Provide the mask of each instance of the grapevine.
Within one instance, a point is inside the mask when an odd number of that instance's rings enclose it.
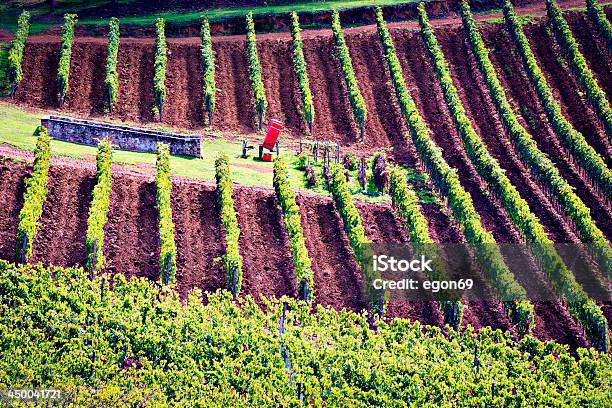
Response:
[[[161,244],[160,253],[160,267],[162,282],[165,284],[173,283],[175,279],[176,269],[176,248],[174,232],[174,224],[172,218],[171,197],[172,183],[170,175],[170,153],[168,145],[162,143],[158,143],[156,155],[156,199],[158,212],[160,240]]]

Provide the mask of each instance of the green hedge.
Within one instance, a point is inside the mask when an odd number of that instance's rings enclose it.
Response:
[[[551,192],[550,196],[556,199],[568,218],[573,221],[582,241],[592,249],[602,269],[606,271],[612,271],[612,251],[608,242],[602,232],[595,224],[590,214],[590,210],[575,193],[573,189],[561,175],[551,160],[539,150],[536,143],[519,121],[511,107],[488,56],[488,52],[486,48],[471,14],[469,7],[466,3],[461,3],[462,16],[474,54],[494,102],[504,125],[515,144],[519,154],[533,173],[545,186]]]
[[[215,162],[215,173],[218,197],[221,213],[221,219],[224,226],[226,243],[226,253],[224,257],[224,266],[226,271],[229,290],[236,296],[240,293],[242,280],[242,257],[239,252],[239,242],[240,230],[234,205],[233,195],[233,189],[230,172],[229,158],[224,155],[217,158]]]
[[[306,63],[303,52],[303,45],[298,15],[296,12],[291,12],[291,28],[293,44],[293,63],[296,74],[302,101],[304,118],[308,125],[311,133],[315,114],[313,100],[309,82]]]
[[[104,139],[98,143],[97,161],[97,182],[93,190],[87,223],[86,242],[86,267],[89,271],[98,272],[104,268],[105,264],[103,249],[105,235],[104,229],[108,219],[108,214],[110,203],[110,196],[112,184],[111,168],[112,162],[112,147],[109,139]]]
[[[105,88],[106,93],[105,106],[105,111],[111,112],[116,102],[118,89],[117,57],[118,53],[120,37],[119,20],[113,17],[109,22],[108,44],[106,65]]]
[[[163,106],[166,96],[166,89],[165,85],[167,61],[167,47],[165,33],[165,20],[159,17],[156,21],[155,62],[154,60],[154,95],[155,105],[153,109],[154,114],[159,116],[159,120],[163,120]]]
[[[255,109],[258,115],[258,126],[261,131],[264,117],[268,104],[264,86],[261,75],[261,67],[257,50],[255,28],[251,11],[246,15],[246,28],[247,32],[246,37],[246,43],[249,68],[249,76],[254,97],[255,105]]]
[[[612,173],[607,167],[601,156],[589,145],[581,133],[575,130],[571,124],[563,115],[560,107],[554,97],[542,72],[539,67],[522,28],[522,24],[517,17],[510,1],[506,0],[503,7],[504,15],[508,28],[518,47],[525,67],[529,77],[544,107],[548,118],[555,132],[563,144],[586,171],[590,177],[599,187],[607,197],[612,197]]]
[[[161,244],[160,251],[160,267],[162,282],[165,284],[173,283],[175,279],[176,267],[176,248],[174,230],[174,225],[172,217],[171,198],[172,183],[170,173],[170,153],[168,144],[158,143],[157,147],[156,172],[156,200],[158,213],[160,240]]]
[[[19,214],[19,220],[17,234],[17,259],[26,261],[31,257],[32,253],[33,242],[36,237],[40,225],[39,220],[43,211],[43,206],[46,201],[48,192],[48,173],[50,165],[50,138],[46,127],[39,126],[36,130],[37,138],[36,147],[34,153],[34,158],[33,170],[31,176],[25,180],[24,204]],[[24,248],[24,238],[27,242]]]
[[[584,57],[580,51],[579,46],[562,14],[562,12],[554,0],[546,0],[547,13],[557,40],[567,55],[571,66],[578,78],[579,82],[586,92],[587,98],[594,108],[600,120],[603,124],[609,137],[612,133],[612,112],[605,94],[601,89],[598,84]]]
[[[311,263],[305,243],[305,239],[302,227],[301,218],[294,191],[291,188],[286,165],[282,158],[277,158],[274,163],[274,169],[273,182],[277,198],[283,211],[285,228],[289,237],[289,245],[292,254],[296,277],[298,285],[298,297],[308,302],[312,302],[314,293],[313,274]]]
[[[597,0],[587,0],[586,3],[587,7],[587,11],[589,15],[592,19],[600,31],[601,34],[606,41],[608,50],[612,50],[612,25],[608,19],[604,11],[603,7],[599,4]]]
[[[22,63],[27,39],[29,32],[30,25],[29,23],[30,15],[27,11],[23,11],[18,18],[17,28],[9,52],[8,57],[9,71],[8,69],[9,79],[11,83],[11,96],[14,96],[16,88],[22,79]]]
[[[63,105],[64,99],[68,91],[69,83],[70,63],[71,61],[72,47],[74,39],[74,26],[77,20],[77,15],[73,14],[66,14],[64,17],[64,24],[62,28],[61,39],[60,57],[58,67],[57,82],[58,80],[58,95],[60,106]]]
[[[396,209],[403,219],[410,236],[410,241],[413,247],[417,252],[425,255],[427,259],[432,259],[432,270],[429,274],[429,279],[441,281],[448,281],[450,278],[435,243],[431,238],[429,234],[428,222],[421,210],[416,193],[409,187],[406,181],[406,173],[399,168],[393,167],[390,172],[389,194]],[[444,322],[457,330],[461,325],[463,313],[463,306],[460,300],[443,300],[438,302],[441,310],[444,316]]]
[[[343,35],[339,14],[336,9],[332,14],[332,29],[336,44],[337,52],[348,93],[349,100],[353,111],[354,119],[360,129],[361,138],[363,141],[365,124],[367,117],[367,109],[365,100],[361,94],[353,68],[350,54]]]
[[[606,350],[610,347],[607,329],[607,322],[600,309],[586,294],[576,281],[572,273],[567,269],[554,249],[553,243],[549,240],[543,238],[544,231],[540,233],[535,222],[536,217],[530,218],[527,214],[508,212],[510,216],[517,219],[516,224],[526,237],[531,246],[534,255],[544,270],[549,276],[558,294],[568,300],[569,311],[580,321],[592,343],[602,350]],[[517,134],[516,139],[523,138],[527,141],[517,140],[519,151],[525,148],[531,148],[541,154],[528,134],[520,125],[517,119],[512,111],[492,65],[489,59],[488,54],[467,3],[462,1],[460,8],[461,16],[471,45],[486,82],[507,128],[511,135]]]
[[[443,196],[447,198],[449,206],[456,220],[461,227],[468,242],[471,246],[489,281],[498,292],[505,305],[509,318],[521,334],[528,333],[533,325],[533,307],[526,299],[526,292],[516,281],[506,265],[492,234],[483,228],[480,217],[476,212],[470,195],[461,186],[456,169],[451,168],[443,158],[440,148],[436,146],[429,136],[429,131],[408,91],[403,78],[402,69],[380,8],[377,9],[377,27],[383,46],[386,60],[399,105],[409,127],[412,140],[434,183]]]
[[[215,81],[215,63],[209,22],[207,18],[203,16],[202,20],[201,33],[201,52],[202,64],[204,69],[203,88],[203,93],[204,97],[203,102],[203,110],[207,113],[209,121],[209,125],[212,124],[212,118],[215,108],[215,96],[217,91]]]

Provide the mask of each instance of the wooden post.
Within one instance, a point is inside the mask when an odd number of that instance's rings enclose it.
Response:
[[[168,285],[169,281],[169,271],[170,273],[172,255],[169,252],[166,256],[165,264],[164,279],[164,284],[167,285]]]
[[[23,264],[25,265],[27,261],[27,253],[28,241],[28,237],[26,233],[24,233],[22,241],[21,254],[21,264]]]
[[[336,164],[338,164],[340,159],[340,147],[339,142],[336,142]]]
[[[365,158],[362,157],[361,159],[359,181],[361,186],[364,191],[366,187],[366,167]]]
[[[97,240],[94,240],[93,244],[92,261],[92,262],[89,273],[89,279],[92,280],[94,279],[94,271],[96,270],[97,266]]]
[[[315,163],[318,162],[318,141],[314,143],[313,152],[314,159]]]

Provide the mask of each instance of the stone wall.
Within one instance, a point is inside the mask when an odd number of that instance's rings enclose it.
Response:
[[[44,116],[41,120],[41,125],[47,128],[51,137],[55,139],[84,145],[97,146],[99,139],[108,138],[115,147],[121,150],[144,152],[155,152],[157,143],[161,142],[169,145],[171,154],[188,156],[201,157],[201,135],[184,135],[147,129],[97,122],[57,116]]]

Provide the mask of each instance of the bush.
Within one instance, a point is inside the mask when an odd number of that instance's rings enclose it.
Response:
[[[249,66],[249,76],[254,97],[255,105],[255,109],[258,115],[258,129],[262,129],[263,120],[268,104],[266,97],[265,90],[261,75],[261,67],[257,50],[255,29],[251,11],[246,15],[246,30],[247,28],[246,43]]]
[[[9,80],[11,83],[11,96],[14,96],[16,89],[22,78],[22,62],[26,43],[29,32],[30,25],[29,24],[30,15],[27,11],[23,11],[18,18],[17,28],[8,55],[8,68]]]
[[[158,143],[157,147],[156,172],[156,200],[158,212],[160,240],[161,244],[160,253],[160,267],[162,282],[165,284],[173,283],[175,279],[176,267],[176,248],[174,232],[174,225],[172,217],[171,198],[172,183],[170,173],[170,153],[168,144]]]
[[[156,21],[156,40],[155,44],[156,48],[154,67],[154,93],[155,105],[153,109],[154,114],[159,116],[159,120],[163,120],[163,106],[166,96],[165,82],[166,78],[167,54],[167,47],[165,33],[165,20],[159,17]]]
[[[109,139],[104,139],[98,143],[97,161],[97,182],[93,190],[87,223],[86,242],[86,268],[94,273],[102,270],[105,265],[105,260],[103,250],[105,234],[104,229],[108,219],[108,214],[110,203],[110,196],[112,184],[111,166],[112,164],[112,147]]]
[[[587,11],[589,15],[592,19],[600,31],[601,34],[606,41],[608,50],[612,50],[612,25],[609,21],[604,11],[603,7],[599,4],[597,0],[587,0],[586,3],[587,7]]]
[[[356,155],[352,153],[347,153],[343,158],[343,164],[346,169],[350,171],[356,171],[359,167],[359,161]]]
[[[221,218],[225,229],[226,249],[226,253],[224,257],[224,266],[227,274],[228,286],[234,297],[239,295],[241,289],[242,277],[242,258],[239,252],[239,242],[240,230],[234,206],[234,201],[232,197],[233,190],[230,173],[229,158],[225,155],[217,158],[215,162],[215,172],[217,187],[218,198],[221,210]]]
[[[298,16],[296,12],[291,12],[291,19],[292,23],[291,28],[293,43],[293,63],[296,74],[301,97],[302,101],[304,118],[308,125],[311,133],[314,119],[314,108],[312,95],[310,89],[306,63],[303,52],[303,46]]]
[[[207,113],[209,121],[209,125],[212,124],[212,118],[215,108],[215,96],[217,91],[215,81],[215,66],[214,53],[212,47],[212,42],[209,22],[207,18],[203,16],[202,20],[201,35],[201,50],[202,64],[204,68],[204,72],[203,93],[204,97],[203,110]]]
[[[353,112],[354,119],[360,129],[361,140],[363,140],[364,134],[365,124],[367,117],[367,109],[365,100],[361,94],[353,68],[349,51],[344,38],[341,25],[338,11],[336,9],[332,14],[332,28],[336,44],[338,56],[348,92],[348,96]]]
[[[116,102],[118,89],[117,57],[118,53],[120,36],[119,24],[119,20],[113,17],[109,22],[108,45],[107,53],[105,85],[106,92],[105,111],[111,112]]]
[[[285,228],[289,237],[289,246],[292,254],[297,283],[298,283],[298,298],[312,303],[314,290],[313,283],[313,272],[311,267],[311,263],[305,243],[304,235],[301,222],[301,218],[294,191],[291,188],[286,165],[282,158],[277,158],[274,163],[274,169],[273,182],[277,198],[283,211]]]
[[[373,157],[372,162],[372,179],[375,186],[378,191],[384,194],[388,191],[389,187],[389,174],[387,160],[386,156],[384,152],[376,152]]]
[[[39,226],[39,220],[43,211],[43,206],[46,201],[48,192],[48,173],[50,165],[50,138],[46,127],[39,126],[36,131],[37,139],[34,155],[34,159],[33,170],[31,176],[25,180],[24,204],[19,214],[19,219],[17,235],[17,258],[23,262],[27,261],[31,257],[33,244],[37,234]]]
[[[61,39],[60,57],[58,67],[58,74],[57,78],[58,82],[58,95],[60,106],[63,105],[65,97],[68,91],[71,56],[72,52],[72,47],[74,39],[74,26],[77,20],[77,16],[74,14],[66,14],[64,17],[64,24],[62,28]]]

